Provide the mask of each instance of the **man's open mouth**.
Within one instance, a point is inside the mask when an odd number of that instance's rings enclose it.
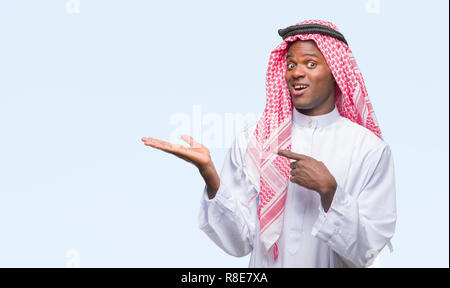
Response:
[[[304,84],[293,84],[293,89],[296,91],[300,91],[307,88],[310,85]]]
[[[292,93],[291,91],[292,96],[301,96],[309,86],[310,85],[300,83],[296,83],[292,85]]]

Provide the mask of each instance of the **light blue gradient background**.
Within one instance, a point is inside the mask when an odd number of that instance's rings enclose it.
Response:
[[[139,139],[144,135],[167,140],[174,128],[169,119],[177,111],[191,115],[193,104],[201,104],[203,112],[261,113],[265,104],[265,73],[270,51],[281,42],[276,30],[306,19],[324,19],[335,23],[348,41],[361,70],[385,139],[392,148],[396,170],[398,219],[392,254],[386,249],[380,254],[379,267],[449,267],[449,168],[448,1],[381,1],[380,14],[365,13],[366,0],[338,1],[143,1],[80,0],[81,14],[66,14],[66,0],[14,1],[0,0],[0,267],[64,267],[67,261],[66,250],[79,250],[81,267],[247,267],[249,257],[237,258],[224,254],[198,227],[198,212],[203,182],[196,169],[178,158],[144,146]],[[213,159],[219,172],[227,149],[211,149]]]

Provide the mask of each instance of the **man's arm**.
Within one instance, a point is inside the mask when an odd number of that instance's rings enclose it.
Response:
[[[358,191],[345,191],[343,187],[338,184],[334,187],[333,178],[324,165],[308,156],[297,154],[289,151],[279,152],[280,155],[296,160],[296,162],[291,163],[291,176],[291,181],[307,188],[319,192],[322,204],[319,208],[320,213],[312,229],[312,235],[322,240],[347,261],[358,267],[369,267],[377,255],[390,241],[395,231],[396,215],[395,182],[393,160],[389,146],[384,145],[373,150],[368,156],[363,164],[370,172],[364,184],[360,187],[353,186],[346,189],[358,189]]]

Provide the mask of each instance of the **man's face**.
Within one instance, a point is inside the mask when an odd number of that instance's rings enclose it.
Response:
[[[294,107],[299,111],[307,115],[312,116],[324,114],[331,112],[334,107],[334,102],[335,80],[328,66],[324,57],[313,40],[302,41],[298,40],[290,45],[286,56],[287,67],[285,79],[291,95]]]

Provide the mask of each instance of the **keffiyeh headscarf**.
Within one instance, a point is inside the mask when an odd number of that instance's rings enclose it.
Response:
[[[271,52],[266,77],[266,106],[254,132],[250,138],[245,156],[245,167],[250,179],[258,189],[259,193],[258,216],[260,224],[260,238],[265,247],[266,251],[273,247],[275,261],[278,256],[278,248],[276,244],[282,229],[283,216],[290,172],[290,159],[274,154],[273,151],[280,149],[291,150],[291,131],[293,103],[285,80],[286,64],[286,56],[289,44],[297,40],[313,40],[323,55],[337,83],[335,98],[335,104],[340,115],[367,128],[381,138],[381,133],[364,84],[363,78],[345,39],[334,24],[330,22],[315,20],[308,20],[278,31],[284,41]]]

